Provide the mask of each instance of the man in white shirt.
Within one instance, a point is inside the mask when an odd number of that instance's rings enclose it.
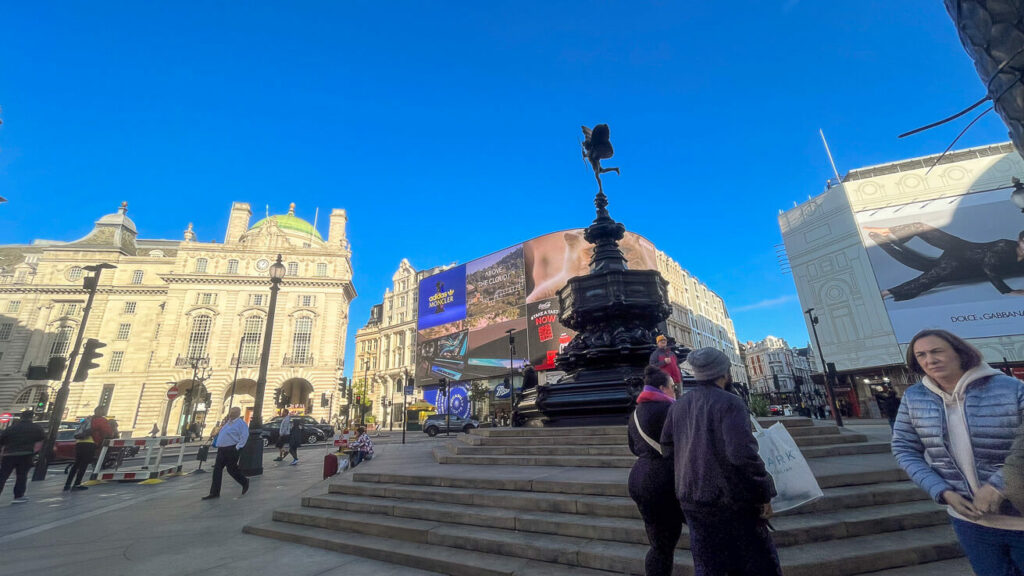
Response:
[[[249,488],[249,480],[241,472],[238,466],[238,462],[241,450],[247,442],[249,431],[248,426],[240,417],[241,407],[232,407],[226,421],[220,430],[213,444],[217,449],[217,454],[212,479],[210,494],[202,498],[203,500],[214,499],[220,496],[223,471],[225,467],[233,479],[242,486],[242,495],[245,495]]]

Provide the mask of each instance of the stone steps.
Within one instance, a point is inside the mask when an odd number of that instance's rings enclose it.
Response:
[[[330,485],[328,494],[389,498],[427,502],[479,506],[497,506],[525,511],[603,516],[607,517],[639,519],[640,515],[634,502],[627,496],[597,496],[593,495],[518,491],[480,488],[459,488],[390,483],[345,482]],[[928,501],[928,495],[909,482],[892,482],[872,485],[849,486],[825,489],[823,498],[782,514],[780,518],[793,515],[913,502]]]
[[[863,576],[934,576],[938,575],[951,576],[969,576],[974,574],[969,562],[965,557],[939,561],[911,566],[907,566],[868,573]]]
[[[487,446],[478,447],[462,446],[451,444],[434,450],[435,460],[441,464],[466,464],[488,466],[556,466],[618,468],[631,468],[636,459],[625,446],[614,449],[607,447],[574,446],[554,447],[552,451],[546,451],[541,447],[498,447],[497,454],[492,454]],[[880,453],[888,452],[891,445],[887,442],[855,442],[819,446],[801,447],[801,451],[806,458],[810,459],[822,457]]]
[[[361,495],[328,494],[303,498],[302,507],[335,510],[367,514],[360,522],[371,524],[384,517],[410,518],[517,531],[644,544],[648,541],[642,522],[638,519],[583,514],[516,510],[499,501],[490,506],[431,502]],[[839,510],[829,513],[782,516],[773,521],[776,531],[773,535],[777,546],[788,546],[884,532],[947,524],[948,516],[943,508],[929,501],[914,502]],[[687,548],[690,544],[686,527],[678,547]]]
[[[561,438],[551,437],[550,444],[533,442],[527,445],[516,443],[515,438],[480,438],[464,435],[459,437],[457,442],[449,443],[455,455],[528,455],[545,456],[578,455],[595,456],[599,455],[616,456],[631,456],[626,436],[622,436],[617,443],[605,442],[603,437],[589,437],[602,440],[602,443],[592,443],[578,444],[577,441],[586,437]],[[838,434],[794,437],[795,442],[801,449],[805,448],[843,444],[863,444],[868,440],[864,434],[845,433]],[[889,443],[872,443],[880,451],[889,451]],[[493,443],[500,440],[500,444]]]
[[[245,526],[243,532],[293,543],[316,547],[420,569],[458,576],[609,576],[609,572],[538,562],[516,557],[463,550],[455,554],[447,547],[421,543],[413,543],[381,537],[331,531],[318,528],[280,522],[268,522]]]
[[[271,532],[277,528],[276,522],[320,529],[317,536],[322,540],[348,539],[351,534],[446,547],[453,563],[466,551],[515,557],[523,559],[612,572],[642,574],[647,545],[620,541],[547,534],[542,539],[532,533],[488,527],[453,524],[438,520],[424,520],[349,512],[341,514],[333,510],[310,508],[289,508],[273,512],[276,524],[262,528]],[[961,554],[955,536],[947,524],[912,530],[852,537],[779,548],[780,561],[787,576],[849,575],[956,557]],[[681,550],[676,553],[677,574],[692,574],[692,559],[687,551]],[[439,568],[417,564],[418,568],[435,570]]]

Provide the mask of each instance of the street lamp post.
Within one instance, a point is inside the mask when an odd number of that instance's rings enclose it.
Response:
[[[813,314],[814,307],[805,310],[804,312],[808,317],[811,323],[812,330],[821,361],[822,365],[822,374],[825,385],[827,398],[835,419],[837,426],[843,427],[843,421],[837,405],[822,350],[816,327],[819,321],[818,317]]]
[[[201,389],[204,383],[208,378],[208,371],[210,360],[208,356],[196,357],[186,359],[193,370],[191,382],[191,387],[186,398],[187,402],[183,408],[180,428],[179,432],[182,436],[186,436],[194,419],[195,410],[197,405],[196,397],[197,391]]]
[[[407,368],[404,371],[405,378],[402,391],[403,395],[402,412],[403,419],[402,422],[402,443],[405,444],[406,436],[406,432],[408,425],[407,419],[408,415],[407,407],[408,391],[406,387],[410,385],[412,381],[411,376]]]
[[[231,388],[229,404],[229,412],[233,405],[233,400],[235,393],[238,377],[239,368],[242,361],[243,344],[244,344],[246,337],[244,331],[244,324],[243,327],[243,334],[240,340],[235,366],[234,377]]]
[[[263,470],[262,464],[263,448],[259,430],[262,426],[262,417],[263,403],[265,394],[276,305],[281,281],[287,271],[282,262],[282,256],[278,254],[275,263],[270,266],[271,293],[257,381],[256,394],[252,417],[249,428],[249,437],[240,457],[239,467],[244,474],[248,476],[261,475]]]
[[[514,427],[516,426],[516,417],[515,404],[516,406],[514,383],[514,366],[515,344],[515,340],[513,335],[514,329],[511,328],[506,331],[508,338],[510,358],[509,374],[510,396],[510,425]]]
[[[85,270],[94,273],[83,280],[83,287],[89,291],[81,322],[73,348],[68,358],[66,372],[52,407],[47,435],[44,441],[33,474],[33,481],[45,480],[48,466],[49,456],[53,452],[59,426],[68,398],[71,380],[76,368],[75,363],[80,351],[89,316],[101,273],[104,269],[113,269],[117,266],[106,263],[81,267]]]

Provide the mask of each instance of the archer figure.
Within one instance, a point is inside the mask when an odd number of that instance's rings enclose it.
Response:
[[[592,129],[581,126],[585,139],[582,145],[584,158],[589,160],[599,184],[599,191],[604,192],[600,174],[613,171],[620,175],[620,170],[616,167],[602,168],[600,164],[601,160],[610,158],[615,154],[610,141],[610,131],[607,124],[598,124]]]

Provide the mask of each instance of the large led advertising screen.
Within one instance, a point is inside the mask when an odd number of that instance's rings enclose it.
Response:
[[[548,234],[422,279],[419,286],[419,332],[416,377],[428,381],[444,377],[455,382],[501,376],[508,373],[510,366],[519,370],[527,360],[539,370],[554,370],[554,358],[571,340],[575,333],[559,323],[557,291],[572,277],[588,273],[593,246],[584,240],[582,228]],[[657,269],[656,250],[651,242],[628,231],[619,245],[631,269]],[[514,352],[509,345],[509,329],[514,340]]]
[[[886,207],[856,213],[856,222],[898,343],[907,343],[918,331],[928,328],[947,329],[966,339],[1024,334],[1024,244],[1022,236],[1024,225],[1020,212],[1012,205],[1004,189]]]

